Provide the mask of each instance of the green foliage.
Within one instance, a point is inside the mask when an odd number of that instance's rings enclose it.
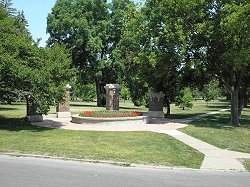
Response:
[[[203,98],[202,97],[202,93],[196,88],[194,89],[192,89],[192,97],[196,100]]]
[[[72,97],[80,98],[84,101],[93,101],[96,97],[95,85],[93,84],[83,84],[76,76],[74,80],[75,81],[71,81],[72,89]]]
[[[213,100],[217,99],[220,94],[219,86],[219,82],[215,80],[216,81],[211,81],[209,84],[205,85],[203,90],[202,91],[202,95],[204,99],[207,103]]]
[[[69,69],[70,65],[70,60],[68,51],[63,47],[59,45],[55,45],[51,48],[40,48],[33,44],[31,36],[27,31],[25,23],[17,17],[7,17],[2,8],[0,7],[1,16],[0,23],[0,62],[1,60],[0,69],[1,74],[0,77],[0,91],[1,91],[0,100],[8,100],[21,95],[23,96],[28,94],[32,96],[38,104],[37,112],[43,114],[49,112],[49,106],[61,101],[64,95],[65,85],[73,74],[73,71]]]
[[[178,106],[184,110],[186,108],[184,107],[191,108],[192,108],[193,104],[190,102],[193,100],[192,93],[190,89],[191,88],[184,88],[184,89],[180,91],[180,95],[176,97],[176,101],[175,102],[176,106]]]
[[[73,1],[71,0],[58,0],[47,18],[47,30],[50,34],[49,45],[52,45],[56,43],[63,43],[71,50],[73,63],[77,69],[78,74],[83,84],[96,83],[96,94],[99,106],[103,105],[103,95],[105,95],[105,91],[104,87],[106,83],[114,83],[118,81],[119,64],[111,60],[112,57],[111,52],[114,47],[114,43],[116,39],[117,32],[113,31],[119,29],[115,26],[117,19],[115,10],[117,6],[112,7],[112,15],[110,14],[109,7],[106,0],[84,0],[86,1],[78,0]],[[112,17],[114,17],[114,21]]]
[[[127,101],[130,97],[130,93],[129,88],[128,88],[124,86],[122,86],[120,92],[120,96],[124,101],[124,103],[126,99]]]
[[[17,12],[17,10],[11,6],[13,5],[13,4],[11,0],[1,0],[0,2],[0,6],[2,6],[6,11],[9,16],[12,17],[16,16]]]
[[[221,85],[225,86],[232,96],[232,119],[237,118],[238,98],[238,93],[242,92],[246,96],[248,84],[244,79],[248,79],[250,70],[249,59],[250,50],[249,45],[249,8],[249,0],[218,0],[208,1],[202,0],[184,1],[168,0],[163,1],[155,0],[147,0],[142,6],[137,6],[129,0],[115,0],[110,4],[103,0],[88,0],[82,1],[58,0],[48,17],[48,25],[47,30],[51,35],[49,44],[64,43],[72,51],[73,62],[77,68],[82,81],[86,84],[95,82],[97,91],[97,100],[103,99],[104,91],[103,86],[107,83],[122,82],[130,89],[132,101],[137,105],[143,103],[146,91],[162,91],[166,96],[166,105],[170,113],[170,103],[174,101],[183,87],[201,88],[215,78],[219,80]],[[238,124],[236,119],[234,123]]]

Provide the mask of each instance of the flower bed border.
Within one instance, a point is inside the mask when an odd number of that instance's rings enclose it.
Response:
[[[141,116],[142,114],[142,112],[136,111],[112,111],[103,110],[99,111],[84,111],[80,112],[79,116],[84,117],[88,117],[105,118],[117,118],[132,117]]]
[[[95,117],[82,117],[78,114],[70,116],[72,117],[71,123],[83,124],[92,125],[94,124],[107,125],[115,124],[113,125],[126,124],[136,125],[145,124],[149,123],[149,117],[147,116],[126,117],[105,118]]]

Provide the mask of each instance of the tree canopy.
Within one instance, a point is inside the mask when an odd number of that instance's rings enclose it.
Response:
[[[211,81],[226,89],[231,96],[231,124],[239,126],[239,116],[243,107],[249,102],[250,42],[250,2],[246,0],[179,0],[146,0],[144,4],[137,4],[129,0],[114,0],[109,3],[105,0],[57,0],[51,12],[47,18],[47,31],[50,35],[47,48],[39,48],[32,39],[26,27],[27,23],[23,12],[15,13],[10,0],[2,0],[0,14],[0,58],[1,62],[0,66],[1,74],[0,81],[1,97],[2,101],[15,96],[20,92],[32,92],[40,102],[47,106],[61,97],[60,91],[72,75],[72,71],[67,69],[71,66],[76,67],[78,77],[74,79],[76,85],[83,85],[90,92],[84,93],[75,88],[80,96],[87,95],[93,98],[93,85],[95,84],[97,100],[97,106],[105,105],[105,83],[121,83],[136,105],[146,104],[145,99],[147,91],[163,92],[166,96],[165,101],[168,115],[170,111],[170,103],[179,102],[184,95],[191,95],[187,87],[194,90],[206,90],[211,97],[210,91],[214,90]]]
[[[25,26],[25,22],[18,17],[10,17],[5,9],[0,6],[0,62],[1,60],[0,69],[1,74],[0,77],[0,89],[1,93],[0,96],[1,101],[11,102],[15,96],[17,98],[28,94],[34,98],[38,104],[37,112],[42,114],[48,112],[50,106],[62,100],[66,83],[68,83],[73,72],[70,69],[70,61],[69,56],[65,48],[56,44],[51,48],[39,48],[33,41]]]

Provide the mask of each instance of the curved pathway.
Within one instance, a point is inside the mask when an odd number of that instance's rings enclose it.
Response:
[[[150,131],[158,133],[163,133],[169,135],[190,146],[199,151],[205,155],[205,157],[201,166],[201,169],[224,170],[225,171],[231,170],[240,171],[245,171],[245,169],[241,162],[237,159],[246,158],[250,158],[250,154],[232,151],[221,149],[202,141],[192,137],[177,130],[177,129],[182,128],[188,126],[188,123],[195,119],[203,117],[221,112],[226,110],[221,110],[219,111],[197,116],[193,118],[181,119],[152,119],[150,124],[126,125],[96,125],[98,124],[91,125],[87,125],[75,124],[70,122],[71,118],[56,118],[45,116],[43,122],[37,122],[33,124],[38,126],[52,128],[59,128],[71,130],[81,130],[104,131]]]

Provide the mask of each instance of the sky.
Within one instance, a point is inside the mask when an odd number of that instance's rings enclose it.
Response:
[[[46,32],[47,22],[46,20],[47,16],[50,12],[56,1],[57,0],[12,0],[13,5],[11,6],[19,11],[23,10],[29,26],[28,28],[33,38],[33,39],[42,38],[42,42],[41,40],[40,45],[42,47],[46,45],[46,40],[47,40],[49,36]]]
[[[23,10],[24,12],[25,17],[28,22],[28,28],[34,40],[39,39],[37,38],[42,38],[41,43],[40,41],[40,46],[44,47],[49,36],[46,32],[47,23],[46,19],[48,14],[51,13],[52,8],[55,4],[56,0],[12,0],[13,5],[11,6],[19,11]],[[141,0],[134,0],[135,2],[139,2]]]

